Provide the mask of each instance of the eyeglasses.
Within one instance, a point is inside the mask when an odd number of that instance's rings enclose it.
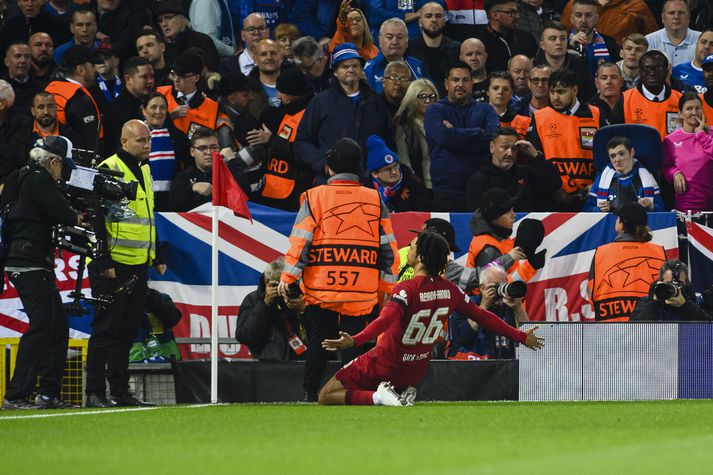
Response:
[[[520,13],[518,9],[512,9],[508,10],[497,10],[492,13],[501,13],[506,14],[512,16],[516,16],[520,14]]]
[[[546,84],[549,82],[549,78],[529,78],[529,82],[530,81],[535,84]]]
[[[258,27],[248,27],[243,30],[245,32],[250,35],[252,35],[256,33],[263,33],[269,29],[265,26],[262,26]]]
[[[400,83],[412,82],[411,81],[411,79],[406,77],[392,76],[387,76],[389,77],[384,77],[384,79],[387,79],[393,82]]]
[[[196,147],[191,147],[202,153],[211,152],[216,152],[220,150],[219,145],[203,145]]]
[[[321,58],[314,60],[311,64],[307,65],[306,63],[302,62],[302,64],[298,65],[299,69],[303,72],[307,72],[311,71],[314,66],[319,62]]]
[[[437,100],[438,97],[437,94],[421,93],[417,95],[418,100],[429,102]]]

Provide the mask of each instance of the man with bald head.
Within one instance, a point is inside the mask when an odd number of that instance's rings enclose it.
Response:
[[[418,20],[421,34],[409,41],[409,50],[411,55],[422,62],[427,73],[438,87],[441,92],[445,91],[443,83],[447,75],[447,67],[458,58],[459,50],[459,42],[452,40],[443,34],[446,21],[446,14],[442,4],[435,2],[427,2],[421,9],[421,15]]]
[[[274,40],[268,39],[263,39],[256,44],[254,59],[257,67],[251,71],[248,77],[259,83],[267,106],[275,107],[279,107],[280,101],[276,85],[281,69],[283,59],[278,46]]]
[[[486,65],[488,54],[481,40],[474,38],[468,38],[461,44],[459,59],[470,66],[473,83],[472,96],[476,102],[488,102],[487,91],[489,82],[487,76]],[[439,84],[439,88],[445,88],[444,84]]]
[[[239,55],[238,59],[241,72],[247,76],[257,66],[256,59],[257,52],[256,47],[259,42],[269,37],[269,31],[264,16],[258,13],[252,13],[243,20],[243,27],[241,31],[241,38],[244,44],[243,52]]]
[[[514,55],[508,62],[508,71],[514,82],[513,95],[509,104],[509,108],[518,114],[525,115],[529,115],[527,106],[531,96],[531,92],[529,88],[529,80],[530,72],[533,66],[532,60],[524,55]]]
[[[128,360],[130,347],[137,334],[145,310],[149,266],[155,265],[159,274],[165,273],[165,265],[157,261],[156,248],[157,239],[154,221],[154,203],[153,186],[148,160],[151,143],[149,127],[139,119],[125,122],[121,132],[121,147],[118,152],[100,163],[99,167],[113,170],[123,174],[122,181],[138,181],[136,195],[129,198],[128,206],[136,215],[116,222],[108,222],[103,226],[94,225],[97,235],[107,243],[106,252],[88,265],[91,288],[93,296],[112,295],[114,301],[103,307],[95,307],[92,335],[89,341],[86,366],[86,407],[142,406],[153,405],[139,400],[129,392]],[[105,374],[110,386],[110,399],[106,398],[106,387]],[[126,284],[130,281],[135,282],[134,286]],[[120,287],[125,290],[117,292]]]

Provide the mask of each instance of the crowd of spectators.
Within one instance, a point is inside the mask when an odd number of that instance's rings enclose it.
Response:
[[[0,82],[0,180],[25,164],[34,140],[53,134],[64,135],[94,163],[117,152],[124,123],[132,119],[146,120],[151,132],[150,165],[158,211],[185,211],[210,200],[213,153],[220,152],[251,201],[296,212],[301,192],[327,181],[326,159],[339,139],[351,138],[361,147],[361,184],[377,190],[389,211],[475,212],[474,230],[505,238],[512,211],[616,211],[633,200],[649,210],[713,211],[713,9],[709,1],[686,0],[488,0],[471,5],[457,0],[272,0],[9,0],[1,3],[0,42],[5,65]],[[662,164],[637,159],[636,144],[622,137],[606,145],[608,165],[597,171],[592,148],[598,128],[613,124],[644,124],[657,129],[663,146]],[[271,305],[263,290],[254,302]]]

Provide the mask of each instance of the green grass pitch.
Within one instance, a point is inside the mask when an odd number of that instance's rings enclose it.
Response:
[[[67,416],[32,418],[27,416],[58,414],[54,411],[0,412],[0,472],[4,475],[27,474],[117,474],[129,475],[198,474],[502,474],[713,474],[713,400],[694,401],[553,403],[479,402],[449,403],[419,403],[413,407],[320,407],[312,404],[184,406],[117,412],[78,410]]]

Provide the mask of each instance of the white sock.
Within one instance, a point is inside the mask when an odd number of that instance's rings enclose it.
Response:
[[[372,400],[373,398],[374,405],[382,405],[382,403],[381,399],[376,391],[372,394]]]

